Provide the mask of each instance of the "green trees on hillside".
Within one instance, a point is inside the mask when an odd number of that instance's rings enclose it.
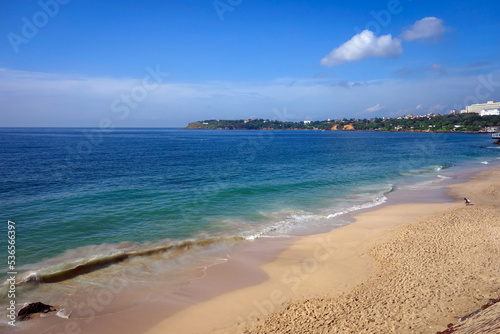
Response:
[[[192,129],[239,129],[254,130],[271,129],[294,130],[325,130],[336,129],[341,130],[352,125],[355,130],[372,131],[443,131],[470,132],[476,132],[487,127],[500,126],[500,116],[488,116],[482,117],[477,114],[462,114],[458,115],[442,115],[407,118],[402,117],[396,118],[350,119],[324,121],[296,122],[271,120],[267,119],[227,120],[207,120],[190,123],[187,128]]]

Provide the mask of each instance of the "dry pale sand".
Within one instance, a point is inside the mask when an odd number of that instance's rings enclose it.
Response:
[[[499,242],[500,229],[498,209],[486,208],[478,205],[451,212],[406,226],[394,232],[394,239],[374,247],[367,252],[377,261],[377,267],[368,280],[348,293],[336,298],[322,298],[306,299],[294,302],[281,311],[270,315],[263,325],[250,332],[256,333],[313,333],[321,332],[346,333],[434,333],[438,330],[442,330],[445,325],[468,313],[473,309],[481,306],[484,301],[499,294],[500,281],[499,276],[500,261]]]
[[[476,176],[471,181],[451,187],[450,195],[457,199],[454,203],[430,204],[408,204],[392,205],[358,215],[354,224],[320,235],[301,238],[285,250],[276,260],[260,267],[269,277],[265,282],[246,288],[236,290],[191,307],[163,321],[150,330],[147,334],[174,333],[434,333],[446,329],[447,325],[479,308],[490,298],[499,298],[500,292],[500,170],[493,170]],[[488,318],[481,318],[481,313],[468,320],[455,333],[498,333],[500,307],[494,305],[486,310]],[[470,197],[474,205],[464,207],[462,197]]]

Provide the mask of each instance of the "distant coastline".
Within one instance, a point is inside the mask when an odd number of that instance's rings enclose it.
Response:
[[[411,115],[402,117],[394,118],[350,119],[314,121],[305,121],[295,122],[271,120],[267,119],[223,120],[208,120],[192,122],[182,129],[216,130],[312,130],[345,131],[378,131],[401,132],[424,132],[469,133],[489,133],[500,132],[500,116],[490,116],[482,117],[476,114],[444,115],[429,114],[422,116],[415,116]]]

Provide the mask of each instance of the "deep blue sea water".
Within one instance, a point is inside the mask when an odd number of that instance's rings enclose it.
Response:
[[[115,129],[105,134],[96,129],[56,128],[2,128],[0,132],[0,193],[2,221],[0,233],[6,237],[7,219],[16,222],[17,264],[21,271],[38,273],[33,278],[39,279],[43,270],[53,273],[65,270],[74,263],[82,264],[98,257],[134,252],[140,256],[149,256],[148,249],[162,248],[158,253],[168,253],[172,246],[187,241],[212,240],[209,244],[235,237],[243,239],[276,235],[283,236],[316,227],[328,227],[340,213],[384,203],[386,192],[406,184],[430,181],[437,182],[455,171],[498,161],[500,151],[494,145],[490,135],[458,134],[308,131],[222,131],[167,129]],[[6,261],[1,261],[0,268],[6,268]],[[204,244],[196,244],[197,249],[203,249]]]

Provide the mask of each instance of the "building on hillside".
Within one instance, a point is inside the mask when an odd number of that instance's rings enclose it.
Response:
[[[449,114],[452,115],[457,115],[461,112],[460,111],[456,109],[451,109],[453,110],[450,110]]]
[[[482,110],[499,109],[500,107],[500,102],[490,101],[486,102],[488,103],[477,104],[473,104],[469,106],[466,106],[465,111],[462,111],[462,113],[475,113],[480,114]]]
[[[493,133],[500,132],[500,126],[494,126],[490,127],[486,127],[479,131],[482,132]]]
[[[310,124],[312,122],[310,121],[304,121],[304,124]]]
[[[496,108],[498,109],[487,109],[481,111],[480,114],[481,117],[486,116],[496,116],[500,115],[500,109]]]

